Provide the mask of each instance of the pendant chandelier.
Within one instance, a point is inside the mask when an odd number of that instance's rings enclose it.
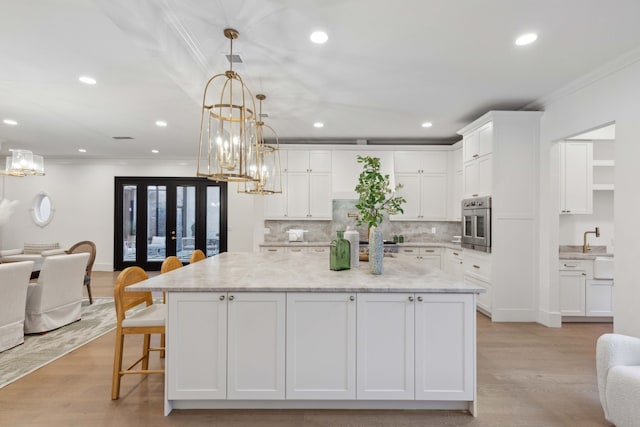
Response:
[[[239,34],[236,30],[228,28],[224,30],[224,36],[230,40],[230,69],[224,73],[214,75],[206,84],[203,97],[197,170],[197,176],[204,177],[217,181],[238,182],[251,181],[250,166],[257,164],[256,141],[256,130],[255,103],[252,95],[240,76],[233,69],[233,40],[238,38]],[[210,86],[221,88],[220,96],[212,96]]]
[[[30,150],[19,150],[15,149],[11,151],[11,156],[6,157],[6,169],[0,172],[5,175],[21,177],[28,176],[44,176],[44,161],[42,156],[33,154]]]
[[[280,163],[280,155],[278,138],[277,134],[273,128],[265,124],[262,120],[262,103],[267,97],[263,94],[259,94],[255,96],[259,101],[259,108],[258,119],[256,122],[256,163],[249,166],[249,173],[252,180],[238,185],[238,192],[259,195],[266,195],[282,193],[282,187]],[[265,138],[265,130],[269,133],[273,143],[266,145]]]

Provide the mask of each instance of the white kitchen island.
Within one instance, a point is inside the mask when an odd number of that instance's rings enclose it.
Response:
[[[464,284],[440,270],[410,262],[402,258],[385,258],[383,275],[371,275],[366,262],[358,268],[344,271],[330,271],[328,257],[314,254],[224,253],[130,286],[130,290],[164,291],[168,293],[167,346],[165,365],[165,415],[176,409],[232,408],[421,409],[466,409],[476,415],[476,341],[475,298],[484,288]]]

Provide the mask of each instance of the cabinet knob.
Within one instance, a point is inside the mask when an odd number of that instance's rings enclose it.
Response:
[[[349,299],[351,301],[355,301],[355,297],[354,296],[350,296]]]
[[[234,296],[232,295],[230,296],[229,297],[229,301],[233,301],[234,300]]]
[[[423,298],[420,296],[418,296],[417,299],[420,303],[421,302],[423,301]]]
[[[225,297],[224,295],[220,295],[219,298],[220,301],[222,301],[226,298]]]
[[[474,264],[473,267],[477,269],[480,269],[480,266]]]
[[[409,296],[408,299],[411,303],[412,302],[414,301],[414,297],[413,296]]]
[[[582,274],[581,272],[582,276],[586,276],[586,273],[583,272]]]

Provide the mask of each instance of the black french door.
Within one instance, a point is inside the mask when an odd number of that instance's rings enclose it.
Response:
[[[115,177],[114,270],[121,270],[129,266],[136,265],[148,271],[159,270],[164,259],[168,256],[176,255],[187,264],[194,249],[201,249],[208,257],[227,251],[227,190],[226,183],[219,183],[199,178],[127,177]]]

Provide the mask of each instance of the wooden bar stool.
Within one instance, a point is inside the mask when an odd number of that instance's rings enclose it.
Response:
[[[169,256],[162,262],[160,273],[163,274],[176,269],[183,267],[183,265],[179,258],[175,256]],[[165,334],[161,334],[161,342],[160,344],[164,349],[166,341]],[[166,292],[163,292],[163,303],[166,304]],[[164,350],[160,352],[160,357],[163,358],[166,356]]]
[[[150,351],[164,351],[164,348],[150,348],[150,334],[165,334],[166,310],[166,304],[153,304],[152,293],[147,291],[135,292],[126,292],[126,287],[147,279],[147,274],[142,268],[135,266],[124,269],[118,276],[115,283],[114,298],[117,320],[112,389],[112,400],[119,399],[121,376],[128,374],[164,374],[164,369],[148,370]],[[125,370],[122,370],[124,338],[126,334],[144,334],[142,353],[141,357]],[[143,304],[146,306],[141,309],[130,313],[126,312]],[[133,369],[140,363],[140,369]]]
[[[207,257],[206,256],[202,250],[198,249],[197,249],[193,251],[190,258],[190,263],[192,263],[200,261],[205,259]]]

